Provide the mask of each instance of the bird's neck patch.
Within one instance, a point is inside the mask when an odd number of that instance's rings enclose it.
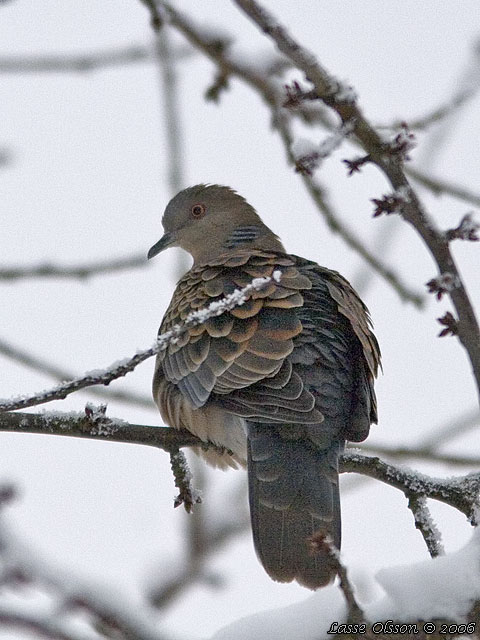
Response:
[[[238,227],[230,234],[224,244],[224,248],[231,249],[236,248],[241,245],[251,243],[259,237],[261,233],[260,227],[253,225],[244,226]]]

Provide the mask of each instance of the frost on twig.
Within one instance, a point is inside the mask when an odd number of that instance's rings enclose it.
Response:
[[[415,522],[415,526],[421,533],[424,539],[430,554],[432,558],[440,555],[444,555],[444,551],[441,539],[441,534],[431,517],[426,501],[426,497],[411,494],[408,498],[408,506],[413,514]]]
[[[341,472],[357,472],[372,477],[400,490],[409,498],[414,496],[431,498],[449,505],[463,513],[472,525],[476,525],[476,514],[479,503],[480,481],[480,473],[473,473],[461,476],[444,479],[438,478],[433,478],[405,467],[399,467],[385,462],[376,456],[365,456],[349,451],[342,456],[341,463]]]
[[[138,351],[133,357],[119,361],[104,369],[91,371],[82,376],[41,392],[11,399],[0,400],[0,412],[4,412],[43,404],[54,400],[63,399],[70,394],[85,388],[96,385],[107,385],[114,380],[132,371],[142,362],[162,351],[191,328],[200,325],[210,318],[220,315],[238,306],[242,306],[253,292],[262,290],[272,281],[279,282],[281,278],[281,270],[276,270],[271,277],[256,278],[244,288],[236,290],[223,298],[212,302],[205,308],[190,313],[182,324],[176,325],[166,333],[159,335],[155,344],[146,350]]]
[[[185,455],[177,448],[170,452],[170,462],[175,481],[175,485],[178,489],[179,493],[174,500],[174,506],[175,508],[183,504],[187,513],[191,512],[195,504],[200,504],[202,500],[200,493],[194,489],[191,482],[192,477]]]

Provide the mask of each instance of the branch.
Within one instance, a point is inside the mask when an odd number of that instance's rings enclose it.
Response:
[[[155,344],[149,348],[138,352],[132,357],[115,363],[107,368],[93,371],[47,390],[30,395],[26,395],[9,400],[0,400],[0,413],[34,406],[65,398],[72,393],[96,385],[107,385],[114,380],[132,371],[141,363],[165,349],[190,329],[203,323],[209,318],[219,316],[232,309],[243,304],[256,291],[260,291],[273,281],[279,282],[281,277],[281,271],[275,271],[272,277],[260,278],[254,278],[251,283],[242,289],[238,289],[218,301],[213,301],[207,308],[196,311],[190,313],[182,324],[176,325],[169,331],[158,336]]]
[[[0,431],[44,435],[55,435],[75,437],[104,441],[151,446],[170,452],[185,446],[205,446],[205,444],[188,431],[181,431],[169,428],[146,425],[131,424],[119,419],[103,417],[97,415],[89,415],[85,412],[47,412],[39,414],[16,412],[0,413]]]
[[[163,20],[156,3],[155,0],[140,0],[141,3],[144,4],[150,13],[152,30],[157,33],[159,32],[163,24]]]
[[[72,630],[65,629],[65,625],[53,620],[50,614],[44,615],[34,614],[24,611],[19,612],[17,607],[10,610],[7,606],[0,606],[0,627],[3,629],[7,628],[14,629],[30,634],[34,634],[34,637],[43,638],[50,640],[85,640],[85,636],[83,633],[79,634]]]
[[[81,437],[90,439],[139,444],[156,447],[168,452],[187,446],[201,446],[208,449],[219,449],[215,445],[204,442],[189,432],[163,427],[130,424],[120,420],[107,418],[102,411],[90,411],[90,415],[76,412],[68,413],[54,412],[42,414],[20,413],[0,413],[0,431]],[[357,453],[347,452],[342,457],[340,472],[354,472],[374,478],[402,491],[408,498],[411,496],[428,497],[445,503],[464,513],[470,521],[474,523],[480,485],[480,472],[443,480],[434,478],[384,462],[377,457],[365,456]]]
[[[480,467],[480,457],[473,455],[460,455],[439,453],[428,447],[401,447],[361,444],[363,445],[355,445],[355,448],[365,453],[384,456],[395,459],[401,458],[413,460],[422,460],[440,463],[455,466],[466,467],[464,466],[476,467]]]
[[[449,420],[433,429],[430,433],[426,434],[417,444],[417,449],[427,452],[436,450],[438,447],[467,433],[473,428],[480,426],[480,413],[476,407],[465,412],[454,420]]]
[[[445,195],[455,197],[468,203],[480,207],[480,195],[468,189],[450,181],[429,175],[415,167],[410,166],[404,170],[407,174],[424,187],[430,189],[436,196]]]
[[[393,143],[386,143],[366,118],[357,103],[356,97],[352,89],[344,86],[324,69],[312,53],[295,40],[284,27],[255,0],[233,0],[237,6],[253,20],[261,30],[273,40],[280,51],[290,59],[306,76],[313,85],[319,99],[336,113],[342,123],[351,122],[354,128],[354,134],[368,155],[369,161],[376,165],[387,177],[395,192],[402,192],[408,195],[401,212],[402,216],[419,234],[436,262],[440,275],[450,273],[455,284],[449,293],[458,317],[458,337],[469,357],[480,398],[480,328],[470,300],[444,234],[436,228],[434,222],[426,213],[417,195],[408,182],[403,166],[408,147],[398,136]]]
[[[432,558],[436,557],[440,555],[444,555],[444,550],[442,545],[440,532],[431,517],[430,512],[427,506],[425,497],[410,494],[408,498],[408,506],[413,514],[415,522],[415,526],[421,533],[424,539],[430,554]]]
[[[345,566],[341,563],[339,550],[335,546],[330,536],[322,531],[313,534],[309,540],[309,549],[313,556],[320,553],[323,557],[327,557],[332,570],[336,572],[339,578],[339,587],[346,601],[348,613],[347,622],[358,623],[365,621],[365,614],[356,599],[353,587],[349,579]]]
[[[272,112],[274,124],[279,131],[290,163],[295,167],[295,159],[291,150],[293,140],[288,123],[288,112],[283,109],[282,118],[278,117],[281,112],[281,106],[285,101],[285,95],[278,89],[278,82],[272,81],[268,75],[259,71],[258,67],[249,66],[238,56],[234,56],[229,49],[229,43],[225,38],[214,35],[195,25],[193,21],[172,7],[169,3],[162,0],[159,4],[167,11],[171,24],[181,32],[193,46],[200,50],[217,65],[220,76],[224,79],[235,76],[242,80],[258,93]],[[328,202],[324,189],[317,184],[307,175],[301,176],[312,199],[332,232],[338,234],[350,248],[356,252],[383,278],[390,284],[403,300],[411,302],[417,306],[423,304],[423,296],[405,285],[389,266],[367,249],[359,237],[341,221]],[[301,104],[294,112],[306,122],[312,122],[312,112]]]
[[[5,266],[0,268],[0,280],[15,280],[23,278],[75,278],[83,280],[89,277],[139,267],[146,267],[148,263],[145,254],[137,254],[129,257],[93,262],[82,265],[56,265],[48,263],[44,263],[30,266],[12,267]]]
[[[385,462],[377,457],[371,457],[349,452],[343,455],[341,466],[341,472],[357,472],[376,479],[402,491],[408,499],[412,497],[428,497],[452,506],[466,515],[471,524],[476,524],[475,517],[475,512],[479,504],[480,478],[480,473],[474,473],[443,480],[430,477],[406,468],[401,468]]]
[[[75,377],[72,373],[45,360],[38,358],[20,347],[14,345],[0,338],[0,354],[14,361],[42,374],[48,375],[59,381],[63,381],[71,379]],[[153,408],[153,402],[152,397],[130,391],[90,388],[89,395],[100,397],[104,399],[119,401],[146,408]]]
[[[465,105],[476,96],[480,88],[479,78],[480,58],[480,47],[478,41],[473,48],[473,54],[468,66],[464,71],[463,78],[456,80],[455,85],[456,88],[452,96],[447,99],[444,103],[432,109],[426,114],[420,117],[408,119],[409,129],[420,130],[425,130],[433,124],[438,123],[456,113]],[[390,125],[380,125],[379,128],[384,128],[393,129],[398,128],[400,121],[397,121]]]
[[[175,486],[179,489],[179,493],[174,500],[174,506],[177,507],[183,504],[187,513],[191,512],[195,504],[198,504],[202,502],[200,493],[194,489],[191,483],[192,477],[185,455],[177,448],[170,451],[170,463],[175,482]]]
[[[153,63],[156,59],[155,47],[139,45],[132,46],[115,48],[78,54],[57,54],[49,55],[39,54],[20,56],[0,56],[0,74],[24,74],[55,73],[87,73],[109,68],[142,63]],[[191,48],[175,48],[175,56],[177,61],[189,58],[192,52]]]

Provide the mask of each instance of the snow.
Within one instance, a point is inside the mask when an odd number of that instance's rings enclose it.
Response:
[[[402,200],[406,204],[411,202],[411,187],[408,185],[402,185],[395,190],[392,195],[396,196],[397,197]]]
[[[459,282],[458,277],[449,272],[445,272],[441,274],[441,275],[434,279],[437,285],[441,290],[451,292],[459,286]]]
[[[382,569],[376,576],[367,578],[376,589],[370,589],[374,593],[379,593],[378,585],[384,591],[368,603],[360,603],[370,625],[376,622],[392,620],[404,623],[436,619],[450,620],[457,623],[465,622],[475,600],[480,599],[480,530],[474,530],[471,540],[458,551],[422,562]],[[344,623],[347,618],[347,610],[343,594],[338,586],[332,585],[318,591],[303,601],[281,609],[277,608],[240,619],[217,632],[210,640],[249,640],[255,637],[262,637],[271,640],[283,640],[287,638],[301,638],[305,640],[319,640],[330,637],[327,632],[333,622]]]
[[[358,100],[358,95],[355,90],[350,84],[342,82],[336,80],[337,84],[337,88],[335,92],[335,100],[338,102],[343,102],[353,104]]]
[[[318,145],[310,140],[302,137],[300,137],[294,140],[291,146],[291,150],[294,156],[297,160],[303,157],[311,155],[318,152]]]
[[[406,566],[399,566],[381,570],[377,575],[377,580],[386,592],[386,596],[368,608],[369,619],[392,617],[404,621],[438,618],[449,619],[456,622],[465,621],[474,601],[480,597],[480,531],[476,528],[470,541],[462,548],[456,552],[427,561]]]
[[[213,636],[211,640],[250,640],[254,638],[268,638],[268,640],[284,640],[288,638],[300,638],[304,640],[320,640],[326,636],[332,620],[340,621],[346,619],[346,607],[344,599],[340,590],[334,586],[329,586],[319,591],[302,601],[281,609],[274,609],[243,618],[223,628]]]

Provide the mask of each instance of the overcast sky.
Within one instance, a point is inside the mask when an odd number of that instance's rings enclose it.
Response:
[[[145,252],[161,236],[161,216],[171,194],[167,185],[168,160],[158,67],[146,63],[82,74],[2,75],[0,87],[0,146],[8,151],[11,163],[1,170],[0,266],[46,262],[78,263]],[[181,549],[185,515],[171,506],[174,492],[167,456],[151,448],[47,437],[1,433],[0,478],[12,480],[21,488],[21,500],[8,511],[12,525],[41,555],[94,581],[137,599],[156,570],[159,575]],[[264,1],[335,76],[353,85],[369,118],[374,122],[408,121],[447,101],[463,77],[478,37],[478,1],[430,0],[299,1]],[[293,253],[306,256],[355,280],[362,262],[338,237],[332,236],[307,196],[300,179],[286,164],[284,151],[260,99],[236,79],[217,105],[202,98],[214,77],[214,66],[199,54],[178,63],[186,186],[204,181],[231,185],[247,198]],[[28,280],[15,283],[1,282],[1,337],[76,373],[107,365],[151,344],[174,287],[177,250],[170,250],[144,269],[93,278],[83,283],[67,280]],[[423,313],[402,302],[387,284],[377,278],[365,294],[384,356],[384,373],[377,384],[380,424],[372,429],[372,442],[412,445],[439,425],[475,407],[476,395],[466,356],[456,339],[436,337],[440,328],[435,319],[451,307],[430,297]],[[0,7],[0,55],[81,53],[153,42],[148,13],[140,1],[13,0]],[[178,638],[201,639],[242,615],[303,599],[310,594],[299,586],[273,584],[256,560],[249,533],[218,554],[210,565],[228,579],[224,590],[193,587],[162,621]],[[401,493],[371,481],[343,495],[343,555],[355,577],[388,566],[429,557]],[[342,159],[358,153],[346,145],[323,164],[316,177],[327,189],[342,218],[372,247],[379,228],[390,228],[395,237],[390,253],[383,256],[410,286],[425,292],[424,283],[437,274],[433,263],[415,232],[389,218],[372,219],[372,199],[389,191],[384,178],[371,167],[348,179]],[[480,122],[478,97],[466,105],[450,124],[444,145],[432,156],[426,152],[427,135],[420,133],[412,161],[443,177],[478,190]],[[177,2],[177,6],[204,24],[231,33],[246,60],[258,60],[274,48],[232,4],[223,0]],[[1,374],[0,397],[32,392],[52,385],[51,378],[30,371],[0,356]],[[444,535],[447,551],[458,549],[471,535],[465,519],[447,507],[432,503],[432,511]],[[448,197],[439,199],[420,191],[431,216],[444,228],[455,226],[471,206]],[[474,303],[480,303],[478,244],[457,242],[454,249]],[[162,424],[154,408],[141,410],[111,401],[108,414],[138,423]],[[204,509],[214,511],[220,497],[242,474],[210,472],[215,488],[206,493]],[[149,394],[153,363],[151,359],[115,386]],[[89,395],[75,394],[46,408],[82,410]],[[474,433],[456,442],[455,451],[478,452],[478,435]],[[415,466],[442,476],[460,472],[444,466]],[[319,142],[326,134],[312,130],[312,140]]]

